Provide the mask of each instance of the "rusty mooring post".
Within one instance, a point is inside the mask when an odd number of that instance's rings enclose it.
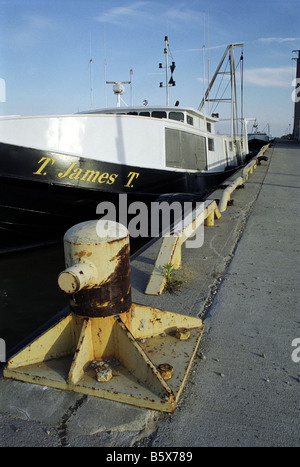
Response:
[[[127,229],[121,225],[111,221],[97,223],[95,230],[95,223],[84,223],[71,228],[65,235],[64,239],[65,261],[67,269],[60,274],[58,280],[59,287],[68,294],[72,294],[71,307],[75,314],[82,316],[97,317],[103,317],[128,312],[131,307],[130,249],[129,244],[129,235]]]
[[[75,226],[66,233],[64,239],[66,269],[59,274],[58,281],[60,288],[70,295],[70,314],[64,318],[9,360],[3,373],[5,377],[86,394],[161,411],[172,412],[180,395],[193,359],[198,347],[204,328],[202,320],[132,303],[131,293],[129,238],[127,229],[122,225],[108,221],[90,221]]]

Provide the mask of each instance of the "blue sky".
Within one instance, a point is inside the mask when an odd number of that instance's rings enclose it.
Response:
[[[93,60],[93,108],[105,107],[104,58],[107,62],[106,71],[107,80],[129,80],[133,68],[133,104],[140,105],[145,98],[152,105],[165,105],[165,89],[159,88],[159,82],[164,80],[164,72],[158,68],[158,63],[164,61],[164,36],[169,36],[171,54],[176,64],[174,75],[176,86],[170,89],[170,105],[179,100],[181,104],[197,108],[203,96],[202,46],[205,42],[206,71],[210,70],[211,77],[229,43],[244,43],[244,114],[248,117],[256,117],[262,131],[268,123],[273,136],[282,136],[293,124],[294,104],[291,97],[293,88],[291,84],[295,76],[294,49],[300,49],[299,0],[212,0],[208,2],[197,0],[166,0],[160,1],[148,0],[0,0],[0,76],[6,83],[6,102],[0,102],[0,114],[18,114],[25,115],[73,113],[91,108],[90,79],[90,56]],[[117,103],[111,87],[107,86],[107,106],[113,106]],[[130,90],[127,86],[123,101],[130,105]],[[217,110],[222,115],[222,107]]]

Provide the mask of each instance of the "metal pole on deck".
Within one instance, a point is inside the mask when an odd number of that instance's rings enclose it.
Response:
[[[168,73],[168,38],[169,37],[165,36],[165,47],[164,52],[166,56],[166,105],[169,106],[169,89],[168,82],[169,84]]]

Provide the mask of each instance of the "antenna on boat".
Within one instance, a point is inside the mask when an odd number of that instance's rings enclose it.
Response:
[[[134,70],[130,69],[130,81],[106,81],[106,84],[113,84],[113,91],[114,93],[117,97],[117,107],[120,107],[121,103],[121,95],[123,95],[125,91],[123,84],[129,84],[131,88],[131,106],[133,105],[132,96],[132,79],[133,71]]]
[[[91,37],[91,32],[90,35],[90,84],[91,102],[91,108],[93,108],[93,88],[92,71],[92,62],[93,62],[92,58],[92,54]]]
[[[0,78],[0,102],[6,102],[6,84],[4,79],[2,78]]]
[[[106,57],[104,60],[104,77],[105,93],[105,107],[107,107],[107,94],[106,79],[106,64],[107,66]]]
[[[169,71],[168,73],[169,68],[168,61],[169,53],[172,60],[173,60],[173,56],[172,55],[170,51],[168,38],[169,37],[165,36],[165,45],[164,52],[166,61],[166,65],[167,66],[163,67],[162,63],[159,63],[159,67],[160,69],[165,68],[166,70],[166,85],[163,84],[163,82],[160,82],[160,86],[161,88],[166,87],[166,105],[169,106],[169,87],[172,86],[176,86],[175,82],[173,78],[173,73],[175,69],[176,66],[174,61],[172,61],[172,64],[170,65],[171,77],[169,81]]]
[[[202,50],[203,69],[203,94],[205,97],[205,45],[203,45]],[[204,100],[203,112],[204,120],[204,126],[205,130],[207,128],[206,113],[206,100]],[[208,138],[205,138],[206,149],[206,153],[208,153]]]

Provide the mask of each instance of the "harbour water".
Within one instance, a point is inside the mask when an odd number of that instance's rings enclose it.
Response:
[[[0,256],[0,337],[5,340],[8,352],[11,349],[55,315],[68,304],[68,297],[58,288],[57,281],[58,274],[64,269],[64,253],[62,244],[54,244],[16,252],[7,253]]]
[[[47,244],[36,247],[13,251],[1,251],[0,258],[0,338],[4,339],[8,352],[33,333],[67,306],[69,302],[68,296],[60,290],[57,281],[59,273],[65,269],[63,239],[60,243]],[[131,256],[134,254],[148,242],[149,238],[130,239]]]

